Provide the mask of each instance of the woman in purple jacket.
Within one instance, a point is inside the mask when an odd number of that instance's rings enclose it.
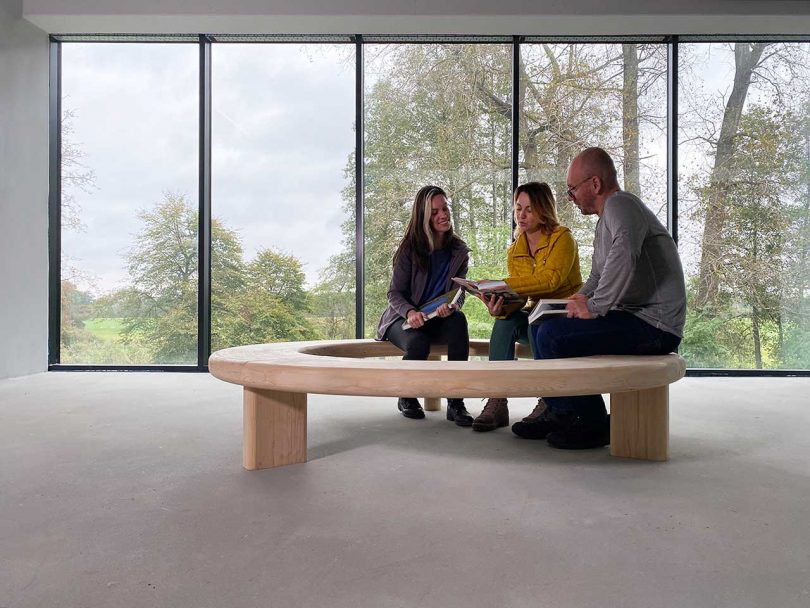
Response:
[[[377,328],[377,339],[390,341],[405,352],[403,360],[427,360],[431,344],[447,344],[448,360],[468,360],[469,342],[467,321],[460,309],[463,299],[454,306],[444,304],[438,308],[438,316],[428,321],[418,309],[426,303],[454,287],[452,277],[466,277],[470,253],[467,245],[453,231],[446,193],[438,186],[425,186],[416,194],[406,232],[394,256],[392,280],[387,294],[388,306],[382,315]],[[465,408],[463,399],[448,398],[447,419],[461,426],[471,426],[473,419]],[[406,418],[424,419],[424,410],[415,397],[399,397],[398,409]],[[407,320],[411,328],[403,329],[402,325]]]

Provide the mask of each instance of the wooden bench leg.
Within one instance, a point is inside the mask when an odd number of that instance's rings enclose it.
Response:
[[[660,461],[668,460],[669,428],[669,395],[667,386],[636,391],[611,394],[611,403],[610,454],[615,456]]]
[[[439,411],[441,408],[441,398],[431,397],[424,397],[424,410],[429,411]]]
[[[291,464],[307,462],[307,395],[303,393],[282,392],[244,387],[243,448],[243,467],[249,470],[264,469]]]
[[[435,397],[424,397],[424,404],[423,406],[425,411],[441,411],[441,398]],[[432,353],[428,356],[428,360],[435,361],[441,360],[446,357]]]

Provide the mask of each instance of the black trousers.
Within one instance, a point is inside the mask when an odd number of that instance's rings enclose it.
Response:
[[[420,328],[403,330],[401,326],[405,319],[399,319],[390,326],[386,332],[384,339],[389,341],[405,352],[402,360],[426,360],[430,353],[431,344],[447,344],[448,360],[457,361],[463,361],[468,360],[469,352],[469,340],[467,320],[462,311],[457,311],[445,318],[436,317],[428,321]]]

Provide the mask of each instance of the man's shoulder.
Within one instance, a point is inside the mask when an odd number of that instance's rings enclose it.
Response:
[[[609,223],[612,221],[628,221],[634,219],[640,219],[646,217],[647,208],[639,197],[631,193],[620,190],[608,197],[605,202],[603,216]]]
[[[644,204],[638,196],[630,192],[622,190],[618,190],[607,198],[605,203],[606,207],[611,206],[615,206],[620,207],[629,205],[636,206],[644,206]]]

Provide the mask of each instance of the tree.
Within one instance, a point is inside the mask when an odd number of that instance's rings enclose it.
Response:
[[[368,81],[373,83],[366,94],[365,139],[365,335],[370,335],[386,302],[392,255],[405,229],[414,194],[425,183],[437,183],[448,191],[456,231],[471,246],[471,277],[502,276],[505,271],[505,251],[511,240],[511,47],[507,45],[427,44],[381,46],[367,64]],[[614,45],[542,44],[522,46],[520,59],[520,169],[525,178],[551,182],[558,198],[563,222],[576,230],[583,245],[591,243],[593,221],[582,217],[567,203],[565,173],[572,157],[587,145],[604,145],[626,166],[631,163],[633,176],[642,176],[640,149],[644,128],[664,126],[666,113],[650,111],[642,97],[652,97],[649,92],[664,82],[666,62],[661,45]],[[349,173],[348,185],[344,192],[344,210],[351,220],[343,224],[343,252],[330,261],[329,284],[353,289],[355,236],[353,174]],[[488,314],[473,301],[464,310],[471,317],[472,335],[486,337],[492,322]],[[632,116],[623,122],[625,112]]]
[[[129,313],[125,318],[124,339],[144,343],[151,349],[154,363],[187,363],[196,360],[197,337],[198,249],[198,215],[182,195],[167,193],[162,201],[150,210],[140,211],[141,227],[127,256],[132,288],[120,291],[115,305]],[[255,260],[245,264],[239,236],[215,217],[212,221],[212,348],[217,349],[239,344],[270,341],[316,338],[316,332],[306,317],[307,299],[303,286],[304,275],[298,259],[270,250],[260,251]]]
[[[774,111],[764,106],[752,106],[740,116],[735,154],[728,168],[729,178],[738,186],[728,193],[728,206],[723,231],[718,237],[719,249],[725,252],[717,276],[715,289],[726,292],[728,299],[742,301],[749,316],[755,368],[763,368],[762,325],[767,322],[781,326],[782,303],[786,284],[791,280],[787,273],[786,239],[789,235],[791,219],[786,202],[792,199],[798,180],[801,163],[801,141],[794,137],[798,122],[790,113]],[[775,360],[781,360],[781,352],[775,352]]]
[[[734,78],[725,91],[696,70],[712,53],[715,66],[722,57],[722,45],[683,45],[684,69],[681,75],[683,104],[681,145],[682,211],[681,249],[699,252],[696,269],[689,271],[697,276],[687,284],[695,290],[689,297],[693,312],[687,321],[685,342],[691,341],[690,333],[716,327],[712,340],[721,345],[728,358],[715,365],[751,367],[807,366],[807,357],[793,358],[797,336],[805,335],[807,325],[800,312],[806,271],[802,271],[803,229],[807,213],[800,200],[807,179],[802,160],[808,156],[799,143],[806,106],[807,48],[800,45],[739,43],[732,45]],[[720,89],[708,95],[702,91],[703,87]]]

